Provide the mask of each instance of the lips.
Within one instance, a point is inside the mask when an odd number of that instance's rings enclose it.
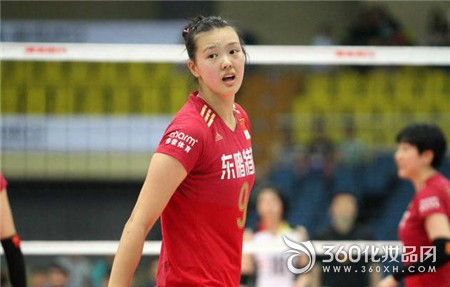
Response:
[[[231,75],[231,74],[229,75],[225,75],[222,79],[223,81],[228,82],[233,81],[235,79],[235,75]]]

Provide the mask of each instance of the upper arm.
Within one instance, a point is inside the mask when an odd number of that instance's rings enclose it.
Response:
[[[435,240],[436,238],[443,237],[450,238],[450,225],[448,217],[448,208],[450,208],[448,204],[448,195],[449,190],[444,189],[439,186],[437,187],[432,186],[432,187],[426,189],[420,193],[418,204],[418,209],[420,217],[424,219],[424,226],[427,233],[428,237],[431,241]],[[445,188],[449,188],[448,186]]]
[[[130,220],[144,225],[148,230],[158,218],[174,193],[177,188],[185,178],[187,174],[186,170],[182,164],[176,159],[168,155],[160,153],[155,153],[150,162],[146,178],[141,190],[132,214]]]
[[[428,215],[425,220],[425,227],[428,237],[431,241],[435,240],[436,238],[440,238],[444,237],[446,238],[450,238],[450,223],[447,216],[445,214],[441,213],[435,213]]]

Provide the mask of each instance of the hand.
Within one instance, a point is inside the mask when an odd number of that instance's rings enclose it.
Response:
[[[397,287],[398,283],[398,281],[394,279],[395,278],[391,275],[390,275],[386,277],[379,282],[376,287]]]

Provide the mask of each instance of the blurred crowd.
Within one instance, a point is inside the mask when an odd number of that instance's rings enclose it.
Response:
[[[426,35],[422,38],[414,38],[410,32],[385,6],[378,5],[363,7],[352,21],[343,34],[339,36],[335,35],[331,24],[324,23],[320,26],[316,35],[312,41],[313,45],[353,45],[364,46],[368,45],[383,46],[399,46],[412,45],[435,46],[450,46],[450,39],[449,20],[444,10],[437,8],[432,8],[428,13],[426,25]]]
[[[28,286],[33,287],[107,287],[111,268],[112,266],[113,256],[93,257],[78,255],[63,256],[42,258],[36,262],[29,256],[27,261]],[[138,270],[133,286],[140,287],[153,287],[156,283],[156,274],[158,261],[158,257],[148,257],[143,260],[141,268]],[[2,281],[0,286],[5,287],[9,286],[7,280],[7,275],[2,265],[2,272],[1,277]]]

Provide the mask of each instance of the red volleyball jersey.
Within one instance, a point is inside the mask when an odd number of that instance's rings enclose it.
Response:
[[[399,226],[399,237],[405,247],[407,252],[415,255],[405,256],[406,259],[416,257],[420,261],[420,257],[426,250],[421,251],[421,247],[433,245],[432,241],[428,238],[425,227],[425,220],[427,216],[436,213],[441,213],[445,215],[450,219],[450,181],[441,174],[437,173],[426,181],[424,186],[415,196],[411,202],[409,207],[404,214]],[[411,275],[405,278],[405,287],[417,287],[421,286],[434,287],[450,287],[450,263],[446,263],[445,265],[437,269],[436,272],[432,272],[421,274]],[[413,262],[407,262],[404,264],[412,264]]]
[[[249,120],[247,114],[239,105],[235,104],[234,113],[237,120],[236,129],[232,131],[206,102],[194,93],[190,95],[187,102],[167,128],[156,152],[169,155],[181,162],[189,174],[176,190],[162,214],[161,221],[163,238],[157,277],[157,286],[239,286],[242,254],[243,230],[245,225],[247,204],[255,177],[255,170],[252,151]]]
[[[0,171],[0,192],[4,190],[6,188],[7,184],[7,182],[5,178],[4,178],[2,173]]]

